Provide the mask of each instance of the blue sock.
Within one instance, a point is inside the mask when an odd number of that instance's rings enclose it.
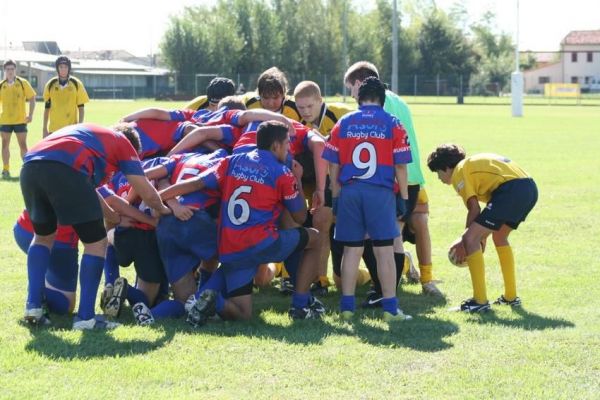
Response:
[[[104,264],[104,283],[105,285],[109,283],[114,284],[115,279],[120,276],[119,270],[119,266],[117,260],[115,250],[113,245],[108,245],[106,253],[106,256]]]
[[[290,281],[295,288],[297,272],[305,250],[298,250],[291,254],[284,262],[285,267],[290,277]]]
[[[397,313],[398,305],[398,301],[397,297],[393,297],[391,298],[383,298],[382,301],[382,307],[384,312],[388,312],[392,314],[392,315],[396,315]]]
[[[303,308],[308,306],[310,295],[309,293],[302,293],[294,292],[292,295],[292,306],[297,309]]]
[[[140,302],[144,303],[146,306],[150,306],[147,296],[140,290],[130,285],[128,285],[127,294],[127,299],[130,305],[134,306],[133,305]]]
[[[207,270],[201,268],[200,271],[200,286],[204,285],[209,280],[213,273]]]
[[[220,292],[219,292],[217,296],[216,303],[216,312],[220,314],[223,311],[226,299],[224,298]]]
[[[185,315],[185,311],[184,304],[178,301],[174,300],[166,300],[151,309],[152,314],[155,319],[175,318],[181,317]]]
[[[40,308],[42,304],[45,282],[45,275],[50,263],[50,249],[42,245],[34,244],[29,247],[27,255],[28,292],[26,308]]]
[[[81,260],[80,271],[80,300],[78,313],[78,317],[83,320],[89,320],[95,316],[95,304],[104,264],[104,258],[87,254],[84,253]]]
[[[49,311],[53,313],[66,315],[69,311],[70,305],[69,299],[62,293],[53,289],[45,288],[44,291],[47,304]]]
[[[203,291],[209,289],[217,291],[222,292],[226,290],[226,285],[224,273],[222,269],[223,268],[219,268],[211,275],[210,279],[199,288],[196,293],[196,298],[199,298],[199,294]]]
[[[340,304],[340,308],[342,312],[347,311],[355,312],[355,296],[353,295],[344,295],[341,297]]]

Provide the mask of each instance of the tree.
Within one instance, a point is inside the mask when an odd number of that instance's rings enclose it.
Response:
[[[473,78],[471,82],[471,86],[475,93],[484,95],[492,93],[497,94],[506,90],[510,80],[511,73],[514,67],[514,54],[515,48],[510,35],[502,32],[498,34],[494,32],[495,15],[488,11],[480,21],[472,26],[471,29],[474,35],[474,45],[480,59],[478,72]]]

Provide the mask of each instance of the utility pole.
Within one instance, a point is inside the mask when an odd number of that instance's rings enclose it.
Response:
[[[516,31],[515,54],[515,71],[511,75],[511,88],[512,110],[512,117],[523,117],[523,87],[524,85],[523,76],[519,69],[519,0],[516,0]]]
[[[392,0],[393,4],[392,19],[392,75],[391,79],[392,89],[393,92],[398,93],[398,23],[397,4],[397,0]]]
[[[348,52],[348,36],[347,21],[348,17],[347,4],[347,0],[344,0],[343,5],[342,27],[343,31],[343,54],[344,72],[346,71],[349,65]],[[343,101],[346,102],[347,90],[346,86],[344,81],[343,88]]]

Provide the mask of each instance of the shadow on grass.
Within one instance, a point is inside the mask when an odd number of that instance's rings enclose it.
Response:
[[[574,323],[570,321],[558,318],[545,317],[528,311],[521,307],[512,308],[512,313],[519,316],[516,318],[502,318],[492,310],[484,314],[479,314],[475,316],[474,321],[480,324],[500,325],[513,328],[527,330],[527,331],[553,329],[560,328],[571,328],[576,327]]]
[[[19,182],[20,179],[18,175],[16,176],[6,177],[2,177],[0,181],[1,182],[8,182],[10,183]]]
[[[431,316],[433,308],[445,304],[444,300],[401,291],[399,295],[402,309],[415,317],[412,321],[394,323],[389,325],[381,321],[382,309],[358,309],[351,324],[343,321],[338,317],[339,296],[333,293],[322,299],[329,311],[323,320],[297,321],[289,322],[287,314],[291,298],[279,295],[274,288],[261,289],[261,294],[254,296],[254,318],[247,322],[210,322],[205,326],[195,329],[188,325],[183,319],[158,321],[151,327],[144,328],[152,331],[152,335],[135,332],[127,338],[119,338],[119,330],[134,326],[134,320],[126,310],[118,321],[125,325],[116,331],[83,331],[77,341],[68,331],[71,327],[71,317],[54,317],[52,328],[31,328],[32,340],[26,345],[26,349],[54,359],[94,358],[136,355],[148,353],[168,344],[178,333],[197,334],[199,340],[205,335],[227,338],[245,337],[279,341],[290,344],[301,345],[323,344],[329,336],[354,337],[364,344],[387,347],[404,347],[425,352],[439,352],[453,346],[444,339],[457,333],[459,329],[455,323]],[[357,302],[365,298],[364,289],[357,291]],[[268,319],[261,314],[266,310],[278,314]],[[147,336],[159,337],[153,340]]]
[[[137,335],[140,339],[118,339],[113,336],[115,332],[102,330],[90,331],[82,331],[79,341],[71,341],[64,337],[65,329],[71,329],[71,320],[69,317],[67,323],[49,328],[42,327],[30,328],[31,340],[24,348],[28,351],[33,351],[53,359],[101,358],[105,357],[138,355],[148,353],[162,347],[171,341],[176,330],[164,330],[160,336],[154,340],[146,339],[143,334]],[[152,333],[158,333],[158,329]],[[64,317],[59,320],[67,319]]]
[[[458,332],[458,326],[452,322],[424,315],[437,306],[445,304],[444,300],[408,293],[400,293],[401,305],[406,312],[415,316],[412,321],[394,323],[389,326],[381,320],[382,313],[381,309],[362,309],[358,308],[352,323],[346,323],[337,316],[339,298],[336,294],[321,298],[329,312],[323,320],[294,321],[290,325],[287,321],[287,312],[291,298],[278,295],[272,287],[260,290],[267,293],[254,297],[254,318],[248,322],[209,322],[206,326],[196,329],[185,329],[204,334],[225,337],[234,337],[243,336],[278,341],[300,345],[322,344],[329,336],[343,336],[356,337],[359,341],[373,346],[394,347],[405,347],[424,352],[434,352],[449,349],[452,345],[443,339]],[[264,311],[271,311],[281,315],[284,323],[280,324],[275,321],[269,321],[260,314]],[[358,291],[357,301],[364,298],[364,291]],[[176,325],[169,326],[161,325],[165,330],[176,329]]]

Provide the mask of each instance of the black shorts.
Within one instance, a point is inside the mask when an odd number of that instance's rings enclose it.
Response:
[[[155,230],[129,229],[115,229],[114,242],[115,252],[118,264],[125,267],[133,263],[137,275],[144,281],[150,283],[159,283],[167,280],[164,267],[159,253]]]
[[[537,202],[538,196],[538,191],[535,182],[530,178],[525,178],[521,179],[514,179],[502,184],[492,192],[491,199],[475,221],[486,228],[496,231],[500,229],[504,223],[513,229],[517,229],[520,223],[524,221]]]
[[[20,180],[21,189],[26,208],[29,213],[35,229],[39,226],[53,227],[55,232],[57,220],[61,225],[74,225],[103,219],[103,213],[94,187],[88,177],[65,164],[59,162],[39,160],[25,163],[21,169]],[[48,232],[41,232],[35,231],[39,234],[48,234]]]
[[[18,133],[27,133],[27,124],[2,124],[4,125],[0,125],[0,132],[7,133],[13,133],[11,132]]]

